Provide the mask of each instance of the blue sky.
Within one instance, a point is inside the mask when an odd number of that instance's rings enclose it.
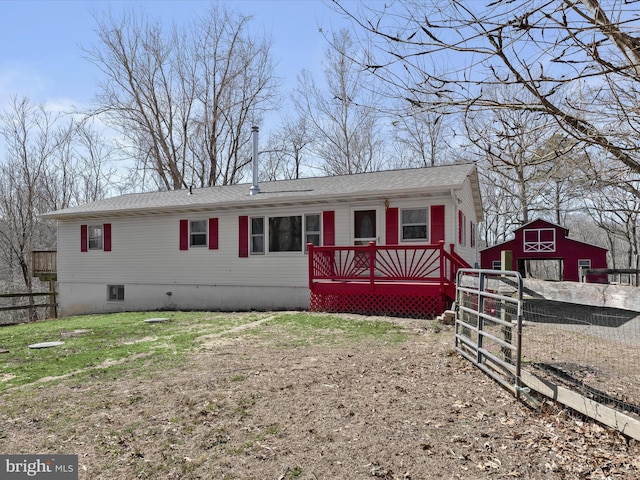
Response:
[[[82,47],[88,48],[97,42],[94,17],[110,11],[116,15],[130,7],[142,10],[169,22],[181,23],[206,10],[211,5],[209,1],[142,0],[138,1],[76,1],[0,0],[0,17],[2,25],[0,29],[0,111],[5,110],[11,96],[28,97],[34,102],[45,102],[53,110],[66,110],[71,106],[82,107],[87,106],[98,90],[97,83],[101,73],[83,57]],[[252,27],[257,32],[271,36],[277,76],[284,79],[283,95],[295,86],[297,73],[304,69],[318,69],[328,46],[319,28],[327,34],[347,24],[321,0],[239,0],[221,2],[237,12],[253,16]]]

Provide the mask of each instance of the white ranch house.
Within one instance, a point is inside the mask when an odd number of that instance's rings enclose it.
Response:
[[[58,221],[57,269],[59,314],[63,316],[90,313],[142,310],[252,310],[309,309],[310,301],[308,243],[319,246],[385,245],[416,245],[444,243],[471,266],[479,263],[475,226],[483,219],[476,166],[470,164],[268,182],[259,184],[259,193],[250,194],[250,184],[211,187],[199,189],[123,195],[49,213],[43,217]]]

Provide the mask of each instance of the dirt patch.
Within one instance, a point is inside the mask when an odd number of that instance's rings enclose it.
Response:
[[[11,453],[78,453],[81,479],[353,479],[510,478],[541,479],[640,479],[640,446],[618,434],[548,403],[541,411],[531,411],[453,352],[453,327],[441,327],[431,322],[396,320],[410,335],[406,342],[390,344],[362,342],[351,345],[301,345],[281,330],[250,336],[245,329],[236,332],[231,345],[212,338],[207,347],[193,354],[184,366],[148,377],[124,373],[117,379],[98,378],[80,384],[69,381],[5,392],[0,420],[0,451]],[[265,323],[250,330],[272,328]]]

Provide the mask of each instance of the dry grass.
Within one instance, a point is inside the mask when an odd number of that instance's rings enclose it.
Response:
[[[72,377],[51,383],[26,385],[3,393],[0,421],[0,450],[9,453],[78,453],[81,479],[311,479],[348,478],[424,479],[441,478],[631,479],[640,477],[640,446],[616,433],[548,403],[540,411],[531,411],[453,352],[453,329],[430,322],[385,318],[402,329],[350,336],[340,323],[320,323],[299,328],[285,321],[254,322],[252,326],[237,320],[226,332],[217,328],[187,360],[161,370],[138,361],[136,369],[119,369],[117,375],[96,371],[79,382]],[[347,317],[379,324],[380,318]]]

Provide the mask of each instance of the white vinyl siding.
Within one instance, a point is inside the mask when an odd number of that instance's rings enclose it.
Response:
[[[456,215],[453,219],[453,223],[448,225],[447,228],[451,227],[455,228],[454,237],[448,237],[453,239],[455,243],[455,250],[461,256],[472,266],[479,261],[478,241],[477,234],[473,247],[471,244],[471,235],[470,230],[472,221],[475,227],[481,219],[477,219],[473,202],[473,198],[469,181],[467,180],[461,189],[457,190],[455,194],[457,198],[453,210],[452,215]],[[464,243],[458,244],[458,215],[457,210],[462,210],[465,219],[465,223],[463,227],[464,235]],[[446,220],[449,223],[451,217],[447,216]]]
[[[59,281],[64,282],[127,285],[133,283],[142,284],[229,285],[270,286],[300,286],[306,288],[308,284],[308,259],[303,252],[286,252],[252,256],[248,259],[238,257],[238,216],[236,212],[225,215],[211,212],[201,215],[219,216],[219,250],[197,248],[180,252],[177,240],[179,236],[179,221],[185,215],[135,217],[110,219],[113,226],[112,240],[123,246],[116,252],[96,252],[88,262],[80,253],[79,222],[60,222],[58,238]],[[132,296],[128,288],[127,300]],[[298,214],[305,215],[304,208]]]
[[[185,213],[129,216],[111,216],[100,221],[112,224],[112,242],[120,247],[112,252],[96,251],[88,258],[80,253],[80,224],[96,224],[83,218],[76,221],[60,220],[58,227],[58,276],[62,312],[114,311],[132,309],[184,308],[225,308],[232,309],[255,308],[259,305],[294,308],[304,308],[309,299],[308,282],[308,258],[303,247],[300,252],[269,252],[267,247],[264,255],[251,255],[244,259],[238,256],[239,231],[238,216],[264,218],[264,235],[268,235],[268,217],[302,216],[305,240],[316,234],[322,239],[322,211],[334,211],[335,245],[352,245],[353,210],[379,209],[377,235],[385,232],[384,203],[341,202],[278,208],[256,207],[249,210],[202,211],[192,216],[192,221],[218,217],[218,249],[194,248],[184,251],[179,250],[180,220],[185,218]],[[396,200],[390,199],[392,208],[409,209],[424,205],[427,210],[433,205],[445,205],[445,240],[447,244],[455,242],[457,232],[452,217],[456,215],[451,194]],[[126,294],[123,301],[107,301],[108,285],[123,287]],[[310,215],[318,215],[320,231],[308,228]],[[473,257],[462,251],[462,256],[473,265]],[[467,206],[467,217],[473,217],[472,206]],[[268,247],[268,236],[263,243]]]

